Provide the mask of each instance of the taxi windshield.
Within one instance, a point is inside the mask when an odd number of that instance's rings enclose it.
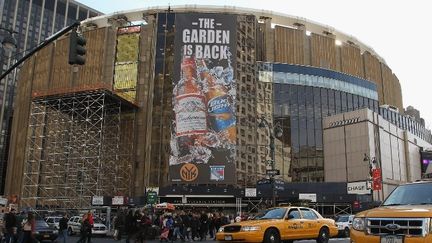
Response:
[[[280,219],[284,218],[285,215],[287,210],[286,208],[273,208],[275,209],[271,209],[264,214],[264,215],[259,218],[260,220],[267,219]]]
[[[383,204],[383,206],[402,205],[421,205],[432,204],[432,187],[431,183],[420,183],[416,184],[409,184],[400,186],[395,189],[388,197]]]
[[[349,220],[349,216],[347,215],[345,216],[344,214],[343,216],[339,216],[336,221],[337,222],[348,222]]]

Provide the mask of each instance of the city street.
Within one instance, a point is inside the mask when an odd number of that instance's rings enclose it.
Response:
[[[116,243],[125,242],[125,238],[120,241],[116,241],[111,238],[107,237],[105,238],[95,238],[91,241],[94,243]],[[335,243],[349,243],[349,238],[335,238],[333,239],[332,239],[328,242]],[[78,241],[78,237],[74,236],[73,237],[69,237],[69,238],[67,242],[70,243],[75,243]],[[304,240],[302,241],[297,241],[295,242],[308,243],[314,243],[317,241],[313,240]],[[154,240],[150,241],[146,241],[146,243],[156,243],[161,242],[158,240]],[[202,243],[211,243],[209,242],[215,243],[216,241],[209,240],[207,241],[202,241]],[[179,239],[177,242],[181,242]],[[58,242],[61,243],[62,241]]]

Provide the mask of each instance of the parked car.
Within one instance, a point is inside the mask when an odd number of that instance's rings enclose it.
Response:
[[[45,219],[45,220],[49,226],[53,227],[58,230],[59,228],[59,222],[62,217],[58,216],[50,216]]]
[[[79,234],[80,232],[82,216],[74,216],[69,219],[68,224],[68,235]],[[94,224],[92,230],[92,235],[105,236],[107,235],[108,231],[108,227],[102,223],[102,221],[98,218],[94,218]]]
[[[43,242],[55,242],[58,236],[58,230],[53,228],[54,227],[50,227],[45,220],[41,219],[36,219],[35,222],[35,237],[38,241]]]
[[[336,220],[336,224],[338,228],[339,236],[345,237],[349,237],[350,233],[350,227],[351,227],[354,216],[355,215],[339,215]]]
[[[218,241],[255,242],[276,243],[285,242],[292,242],[293,240],[312,239],[316,239],[317,243],[327,243],[330,237],[337,236],[338,230],[334,220],[323,218],[318,212],[313,209],[304,207],[278,207],[270,209],[263,215],[257,219],[226,225],[220,228],[216,236]]]

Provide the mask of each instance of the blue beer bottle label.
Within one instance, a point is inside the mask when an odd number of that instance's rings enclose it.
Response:
[[[218,96],[211,99],[208,103],[208,113],[210,120],[211,127],[217,132],[222,131],[235,124],[235,117],[232,112],[231,104],[229,101],[229,95],[221,95],[223,96]]]

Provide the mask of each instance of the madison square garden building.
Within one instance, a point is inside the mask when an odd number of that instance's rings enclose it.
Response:
[[[7,174],[6,193],[19,195],[21,205],[34,206],[84,207],[90,205],[92,196],[142,196],[149,187],[165,187],[242,188],[255,187],[258,181],[268,177],[266,171],[273,168],[279,171],[278,179],[285,182],[326,182],[323,137],[323,118],[329,116],[362,108],[380,112],[380,105],[389,105],[403,111],[401,88],[399,81],[381,57],[370,48],[352,37],[339,32],[329,27],[300,18],[258,10],[223,7],[186,6],[123,12],[89,19],[81,23],[80,29],[87,40],[86,64],[82,66],[68,66],[69,39],[66,35],[40,51],[26,61],[20,72],[9,155],[11,162]],[[272,135],[274,139],[274,164],[269,146]],[[416,136],[424,136],[420,128]]]

